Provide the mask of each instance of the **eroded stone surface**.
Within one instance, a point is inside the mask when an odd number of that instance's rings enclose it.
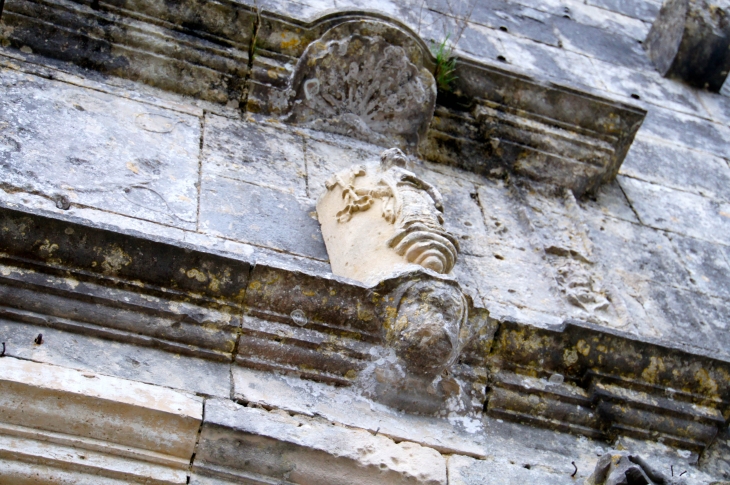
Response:
[[[382,29],[391,39],[405,35],[391,32],[394,28],[367,22],[355,22],[337,27],[309,46],[300,59],[293,75],[291,86],[293,99],[289,102],[292,121],[317,129],[351,136],[383,146],[395,146],[413,150],[425,134],[432,117],[436,98],[436,86],[432,75],[406,47],[395,45],[378,34]]]
[[[40,194],[61,209],[67,209],[72,205],[87,206],[183,228],[195,228],[197,204],[198,150],[200,131],[199,119],[186,114],[87,89],[81,89],[62,83],[3,69],[0,73],[0,88],[4,93],[0,105],[0,164],[3,168],[2,188],[10,192],[19,191]]]
[[[215,475],[217,470],[225,471],[230,478],[268,480],[285,480],[299,484],[341,484],[344,476],[352,484],[379,484],[384,483],[446,485],[445,459],[435,450],[406,441],[397,444],[387,437],[374,435],[366,431],[350,429],[324,421],[276,412],[244,407],[223,400],[207,400],[206,405],[205,420],[194,467],[195,476]]]
[[[437,188],[408,170],[408,160],[399,149],[392,149],[382,152],[380,164],[357,165],[331,176],[325,183],[327,190],[317,202],[317,211],[334,274],[373,283],[383,279],[388,274],[408,269],[410,265],[418,265],[441,274],[448,274],[455,264],[459,249],[458,240],[443,228],[445,210],[442,197]]]
[[[664,3],[646,39],[645,46],[649,55],[657,69],[662,75],[678,77],[698,87],[719,91],[728,76],[730,68],[730,24],[727,20],[730,6],[724,1],[715,2],[700,0],[671,0]]]

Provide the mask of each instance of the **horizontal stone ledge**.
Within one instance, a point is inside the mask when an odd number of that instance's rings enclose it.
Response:
[[[38,483],[58,483],[54,478],[70,472],[73,476],[100,475],[100,483],[112,483],[116,480],[159,484],[186,483],[188,469],[202,418],[203,404],[200,398],[170,389],[78,370],[6,357],[0,358],[0,474],[21,480],[30,467],[37,467]]]
[[[432,84],[436,62],[428,46],[414,31],[387,15],[357,10],[329,13],[307,22],[234,2],[214,2],[203,7],[191,0],[172,5],[150,0],[135,2],[108,0],[91,9],[84,1],[58,0],[7,0],[0,35],[15,49],[29,47],[39,54],[92,68],[103,73],[139,81],[164,89],[221,104],[239,105],[244,111],[279,116],[298,125],[312,120],[291,115],[300,107],[291,95],[298,86],[309,47],[327,41],[341,42],[353,35],[373,39],[399,49]],[[320,129],[391,146],[402,143],[429,161],[452,164],[477,173],[501,175],[500,169],[567,188],[582,196],[614,178],[646,114],[643,108],[507,70],[497,62],[493,64],[458,58],[452,87],[433,92],[428,105],[436,104],[439,118],[459,120],[466,127],[444,130],[429,111],[400,120],[397,128],[364,134],[335,119],[316,120]],[[342,112],[366,125],[371,114],[356,113],[355,102]],[[257,29],[255,56],[248,60],[248,53],[255,25]],[[402,134],[414,130],[419,132],[406,138]]]
[[[285,412],[246,407],[225,400],[211,399],[206,401],[204,422],[194,463],[191,484],[263,483],[294,483],[302,485],[322,485],[411,484],[446,485],[446,460],[436,451],[405,440],[398,444],[389,438],[362,430],[351,429],[325,421],[301,416],[291,416]]]

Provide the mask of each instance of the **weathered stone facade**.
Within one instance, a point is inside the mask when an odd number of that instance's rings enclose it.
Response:
[[[671,72],[657,72],[654,50],[662,25],[659,0],[533,0],[360,2],[349,0],[279,2],[115,0],[0,0],[0,483],[509,484],[730,484],[730,97],[683,84],[681,44]],[[448,37],[457,58],[454,81],[438,89],[433,48]],[[727,5],[691,1],[721,20]]]

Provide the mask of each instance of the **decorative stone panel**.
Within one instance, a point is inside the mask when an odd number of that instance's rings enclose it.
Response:
[[[413,151],[424,136],[431,120],[436,99],[436,83],[431,73],[423,66],[422,55],[418,50],[405,48],[391,42],[394,37],[406,37],[403,32],[386,24],[361,21],[351,21],[334,27],[321,38],[309,45],[297,63],[290,86],[293,95],[289,102],[289,121],[316,129],[347,135],[382,146],[394,146]],[[387,41],[380,33],[386,33]]]

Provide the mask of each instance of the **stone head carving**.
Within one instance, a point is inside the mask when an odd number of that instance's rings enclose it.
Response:
[[[397,291],[396,298],[398,302],[397,315],[391,328],[387,329],[387,339],[411,374],[435,376],[455,361],[470,335],[468,324],[468,302],[459,288],[455,285],[440,281],[422,281],[404,283]]]
[[[455,264],[459,248],[458,240],[444,229],[443,201],[438,189],[407,169],[408,159],[398,148],[382,151],[380,164],[359,165],[338,173],[326,181],[327,192],[319,199],[317,210],[334,273],[363,281],[369,281],[378,276],[384,276],[405,267],[409,264],[415,264],[442,274],[449,273]]]

